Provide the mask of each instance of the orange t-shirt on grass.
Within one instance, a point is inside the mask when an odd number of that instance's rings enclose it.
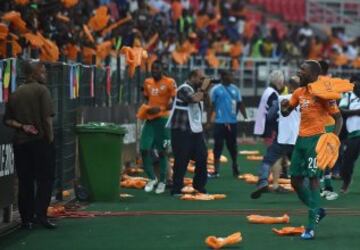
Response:
[[[168,105],[170,104],[171,99],[176,96],[176,84],[173,78],[163,76],[160,80],[156,82],[153,78],[149,78],[145,79],[144,86],[144,94],[148,99],[148,105],[152,107],[160,107],[161,112],[156,115],[156,117],[163,117],[169,115],[168,109]]]
[[[328,120],[329,115],[331,115],[340,112],[338,108],[335,100],[324,100],[310,94],[307,87],[301,87],[295,90],[290,100],[290,107],[294,108],[300,105],[300,109],[301,115],[299,136],[306,137],[320,134],[325,133],[325,125]]]

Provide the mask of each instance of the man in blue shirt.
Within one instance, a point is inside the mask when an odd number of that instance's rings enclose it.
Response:
[[[233,176],[237,177],[239,173],[236,158],[237,160],[237,115],[239,110],[245,119],[247,119],[245,108],[243,104],[240,91],[233,83],[233,77],[230,71],[221,71],[221,83],[214,86],[210,93],[211,102],[213,106],[212,108],[215,112],[214,141],[215,141],[213,153],[214,153],[214,158],[215,172],[208,177],[219,178],[220,158],[224,142],[224,138],[232,160],[232,166]]]

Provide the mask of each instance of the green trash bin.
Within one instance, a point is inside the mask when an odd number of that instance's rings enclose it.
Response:
[[[80,172],[81,174],[80,180],[82,185],[88,192],[90,201],[115,201],[119,199],[119,187],[120,173],[122,165],[121,157],[122,153],[123,139],[126,133],[126,129],[118,125],[111,123],[88,123],[75,126],[79,141]]]

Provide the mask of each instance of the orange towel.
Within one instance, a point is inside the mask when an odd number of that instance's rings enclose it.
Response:
[[[120,186],[126,188],[132,188],[139,189],[143,189],[147,183],[146,181],[139,179],[126,179],[128,180],[121,181]]]
[[[89,21],[88,22],[88,27],[93,31],[99,31],[105,28],[110,18],[110,17],[108,14],[108,7],[106,6],[101,6],[95,10],[95,15],[91,17]]]
[[[325,76],[321,76],[317,81],[308,85],[309,92],[313,95],[327,100],[340,99],[341,97],[341,93],[343,93],[348,92],[353,90],[354,85],[350,83],[348,79],[333,78]]]
[[[334,166],[339,154],[340,141],[338,137],[333,133],[326,133],[321,136],[320,137],[316,147],[317,159],[317,164],[320,169],[324,169],[328,167],[332,168]]]
[[[239,179],[243,180],[249,184],[255,184],[257,183],[259,178],[257,178],[259,177],[252,174],[242,174],[244,175],[239,175],[238,178]]]
[[[181,200],[188,200],[193,201],[197,200],[200,201],[204,201],[217,200],[226,198],[226,195],[224,194],[207,194],[198,193],[194,194],[185,194],[180,197]]]
[[[78,52],[80,52],[80,48],[76,45],[71,43],[68,43],[64,48],[63,52],[66,57],[67,55],[67,58],[73,61],[75,61],[77,58]]]
[[[20,33],[26,33],[27,31],[26,25],[25,21],[21,18],[21,14],[19,12],[15,11],[11,11],[6,13],[2,16],[2,18],[3,20],[12,23],[15,27]]]
[[[40,47],[44,46],[44,41],[42,37],[37,35],[38,34],[29,33],[25,33],[24,36],[25,40],[29,42],[34,48],[42,48]]]
[[[187,194],[194,194],[192,193],[198,192],[191,186],[184,186],[181,191],[182,193]]]
[[[238,152],[240,153],[238,154],[243,155],[256,155],[260,154],[260,151],[256,150],[243,150]]]
[[[76,5],[79,1],[80,0],[61,0],[61,1],[66,8],[70,8]]]
[[[147,59],[148,57],[147,51],[141,47],[131,47],[125,46],[121,48],[120,53],[125,55],[127,66],[128,64],[128,73],[131,78],[134,76],[136,67],[140,66],[143,60]]]
[[[146,104],[142,104],[138,110],[137,114],[136,115],[137,118],[141,120],[151,120],[157,117],[159,116],[157,114],[153,115],[148,114],[147,111],[152,107]]]
[[[0,40],[3,40],[7,38],[9,31],[7,25],[6,25],[2,23],[0,23]]]
[[[206,245],[211,248],[215,249],[219,249],[224,247],[227,246],[236,244],[242,241],[242,236],[240,232],[236,232],[236,233],[230,235],[225,238],[218,237],[214,236],[208,236],[205,240]]]
[[[258,215],[251,215],[247,216],[247,218],[250,223],[259,224],[280,224],[289,223],[290,221],[289,215],[285,214],[283,216],[279,217],[264,216]]]
[[[263,156],[259,155],[249,155],[245,158],[248,160],[255,161],[259,161],[263,160]]]
[[[208,161],[207,159],[208,164],[214,164],[214,157],[213,152],[212,150],[208,150]],[[220,162],[223,163],[227,163],[228,161],[227,157],[226,157],[222,155],[220,157]]]
[[[305,230],[304,226],[299,226],[301,227],[284,227],[280,229],[273,228],[272,231],[278,235],[282,236],[287,235],[298,235],[302,234]]]

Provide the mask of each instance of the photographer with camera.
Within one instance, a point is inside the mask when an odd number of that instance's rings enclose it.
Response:
[[[207,180],[207,148],[204,138],[202,122],[202,116],[204,96],[210,84],[210,79],[205,79],[202,71],[198,70],[193,70],[190,73],[187,81],[178,87],[177,92],[170,116],[166,126],[171,128],[171,143],[174,156],[173,179],[173,187],[171,193],[174,196],[179,196],[183,187],[183,182],[188,164],[191,159],[195,161],[195,173],[192,187],[201,193],[206,193],[205,187]]]

